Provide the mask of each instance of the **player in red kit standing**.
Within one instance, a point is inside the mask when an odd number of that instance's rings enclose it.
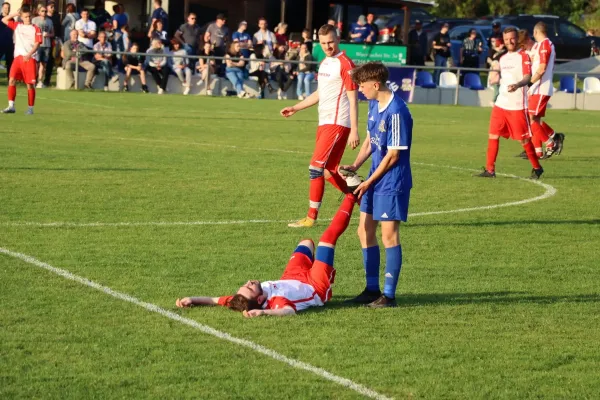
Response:
[[[353,186],[353,182],[346,182],[337,171],[347,143],[354,150],[360,143],[358,132],[358,97],[356,84],[352,81],[351,72],[354,67],[353,63],[344,53],[339,50],[339,40],[334,25],[324,25],[319,30],[319,41],[326,57],[320,64],[318,76],[318,90],[296,105],[282,109],[280,114],[287,118],[299,111],[310,107],[318,103],[319,125],[317,130],[316,145],[309,167],[310,179],[309,204],[309,211],[306,217],[287,226],[294,227],[312,227],[317,219],[324,193],[325,179],[344,193],[348,193],[348,185]],[[354,182],[357,186],[361,182]]]
[[[14,104],[16,96],[16,81],[22,81],[27,85],[28,93],[28,102],[29,106],[26,114],[33,114],[33,108],[35,101],[35,88],[37,72],[37,51],[43,39],[41,30],[36,26],[31,24],[31,14],[28,6],[23,6],[19,12],[10,14],[2,19],[2,22],[14,31],[14,41],[15,45],[14,60],[9,73],[8,100],[8,107],[1,112],[4,113],[15,113],[15,109]],[[16,22],[13,18],[19,15],[22,22]]]
[[[558,155],[562,152],[564,137],[563,133],[555,133],[553,129],[547,124],[541,120],[545,115],[547,105],[549,100],[553,93],[553,72],[556,54],[554,46],[547,36],[547,28],[545,22],[538,22],[534,27],[533,35],[536,41],[531,50],[532,60],[532,73],[531,86],[528,92],[529,113],[531,118],[531,127],[534,139],[537,155],[542,158],[548,158],[554,154]],[[545,145],[545,149],[541,146]]]
[[[538,179],[543,173],[543,169],[540,164],[531,140],[531,134],[529,121],[527,101],[527,90],[531,77],[531,62],[529,56],[517,46],[518,38],[517,28],[506,28],[503,33],[503,38],[507,52],[499,59],[500,79],[500,92],[492,111],[490,122],[486,167],[482,172],[474,176],[491,178],[495,178],[495,164],[499,148],[499,138],[502,137],[520,141],[533,167],[531,178]]]

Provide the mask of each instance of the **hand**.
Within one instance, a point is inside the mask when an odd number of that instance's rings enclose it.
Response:
[[[280,111],[280,113],[283,117],[288,118],[295,114],[298,111],[292,106],[290,107],[286,107]]]
[[[252,309],[254,310],[247,311],[243,311],[243,316],[247,318],[251,318],[258,317],[264,315],[265,315],[264,310],[258,309]]]
[[[507,89],[509,93],[515,92],[519,87],[517,86],[519,85],[514,84],[507,86]]]
[[[31,59],[31,55],[24,55],[23,57],[23,61],[26,62],[27,62]]]
[[[357,197],[359,201],[360,200],[364,194],[369,188],[371,184],[372,183],[368,180],[361,183],[354,192],[354,193]]]
[[[357,129],[352,129],[348,138],[348,143],[347,141],[348,146],[352,148],[353,149],[357,148],[360,143],[360,139],[357,131],[355,130]]]
[[[184,298],[180,299],[178,298],[176,301],[176,306],[180,308],[192,307],[192,302],[191,298],[187,297]]]
[[[356,172],[357,170],[356,166],[352,165],[342,165],[338,167],[338,173],[339,175],[339,170],[342,169],[350,171]]]
[[[48,36],[47,32],[43,32],[43,34],[42,34],[44,38]]]

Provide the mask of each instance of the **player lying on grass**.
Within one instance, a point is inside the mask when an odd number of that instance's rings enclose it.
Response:
[[[333,266],[334,260],[334,251],[337,240],[346,229],[349,223],[356,199],[352,193],[347,193],[338,211],[326,231],[322,235],[315,254],[314,242],[310,239],[302,240],[298,245],[291,257],[280,280],[261,282],[257,280],[250,280],[240,288],[235,295],[219,297],[187,297],[175,300],[177,307],[187,307],[199,305],[216,305],[225,306],[233,310],[243,312],[244,317],[251,318],[265,315],[280,316],[292,315],[309,307],[323,306],[332,296],[331,285],[334,281],[336,271]]]

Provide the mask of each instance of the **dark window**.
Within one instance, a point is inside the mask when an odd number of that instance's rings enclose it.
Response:
[[[584,31],[578,27],[572,24],[565,22],[559,22],[558,27],[559,35],[571,38],[581,39],[587,37]]]

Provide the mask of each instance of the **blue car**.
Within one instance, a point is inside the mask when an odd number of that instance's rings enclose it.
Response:
[[[451,54],[453,61],[453,65],[458,66],[460,65],[460,52],[464,39],[468,36],[471,29],[475,29],[477,32],[477,38],[483,43],[483,50],[480,56],[480,67],[485,67],[489,49],[488,44],[488,40],[492,33],[492,26],[491,23],[488,25],[464,25],[458,26],[450,30],[449,34],[451,42]],[[519,29],[515,26],[511,25],[503,25],[501,28],[502,30],[508,27],[513,27]]]

